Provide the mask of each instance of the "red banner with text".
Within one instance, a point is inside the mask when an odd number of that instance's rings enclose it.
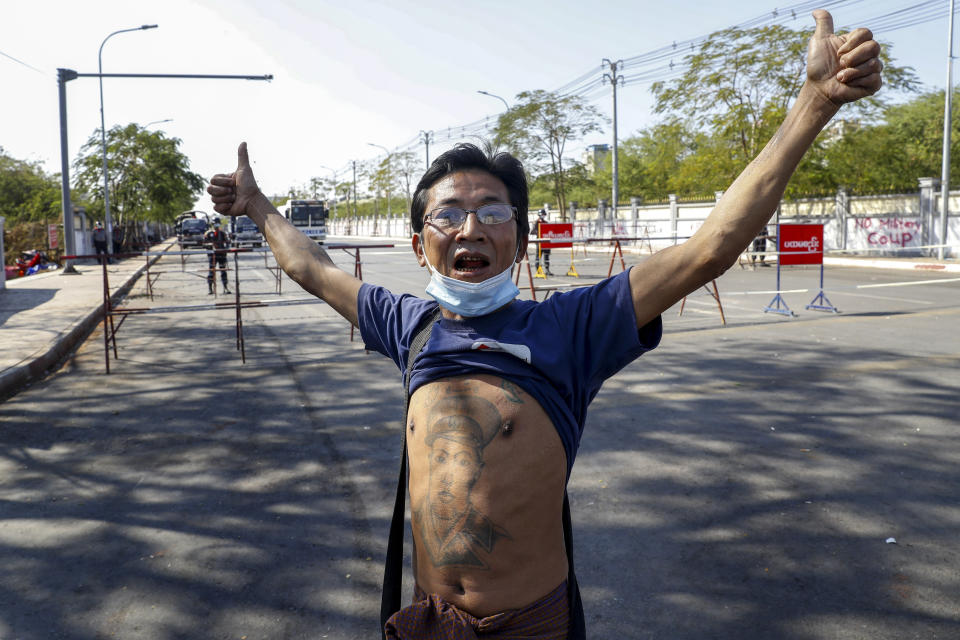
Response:
[[[573,223],[541,223],[539,226],[540,239],[549,241],[540,244],[542,249],[566,248],[572,247],[573,231]]]
[[[792,265],[823,264],[823,224],[781,224],[779,228],[780,255],[779,260],[781,265]]]

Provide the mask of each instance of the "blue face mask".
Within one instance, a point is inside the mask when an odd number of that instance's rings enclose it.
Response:
[[[425,291],[430,295],[443,307],[454,313],[464,317],[474,317],[489,314],[504,306],[519,294],[519,290],[513,282],[511,276],[513,264],[499,274],[478,283],[462,281],[442,275],[429,263],[424,246],[424,257],[431,274],[431,280]]]

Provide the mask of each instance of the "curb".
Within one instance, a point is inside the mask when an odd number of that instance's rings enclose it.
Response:
[[[12,397],[31,384],[41,380],[60,366],[75,349],[81,343],[90,335],[103,318],[102,303],[97,306],[68,329],[58,335],[47,349],[35,357],[26,357],[24,363],[10,368],[0,374],[0,403]],[[118,287],[111,296],[111,302],[115,304],[128,294],[136,282],[146,270],[146,265],[141,265],[136,271],[130,274],[123,284]],[[162,256],[158,255],[150,261],[151,266]]]
[[[925,260],[907,259],[858,258],[832,257],[828,256],[824,257],[824,264],[832,266],[844,266],[889,269],[895,269],[921,271],[942,272],[960,273],[960,262],[945,262]]]

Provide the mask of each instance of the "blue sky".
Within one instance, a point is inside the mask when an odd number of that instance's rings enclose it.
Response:
[[[60,171],[56,67],[96,73],[100,41],[114,30],[156,23],[159,29],[114,35],[103,49],[104,73],[274,74],[274,82],[114,79],[103,81],[106,125],[173,120],[153,126],[181,139],[195,171],[205,176],[234,168],[236,143],[247,140],[262,189],[275,194],[381,153],[368,142],[393,149],[410,141],[422,130],[440,131],[496,115],[504,108],[501,101],[476,93],[483,89],[511,101],[520,90],[556,89],[593,68],[599,79],[601,58],[627,58],[737,24],[774,11],[772,1],[742,0],[736,3],[682,0],[672,2],[496,0],[479,3],[397,0],[388,3],[369,0],[317,1],[168,0],[164,2],[97,0],[82,2],[38,0],[5,5],[0,34],[0,75],[6,90],[0,113],[0,146],[16,158],[41,161],[50,172]],[[891,44],[898,63],[912,66],[929,90],[946,83],[947,0],[933,0],[940,19],[876,35]],[[70,158],[100,124],[98,81],[80,78],[68,84]],[[619,129],[621,138],[653,122],[648,84],[635,84],[620,90]],[[833,10],[837,26],[860,26],[865,20],[905,8],[899,0],[846,0]],[[610,96],[601,91],[594,103],[609,116]],[[609,142],[609,130],[578,145]],[[790,24],[813,25],[808,10]],[[432,156],[445,145],[434,144]]]

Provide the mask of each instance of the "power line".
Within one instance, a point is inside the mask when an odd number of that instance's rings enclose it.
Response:
[[[0,51],[0,55],[1,55],[28,68],[44,75],[48,75],[47,73],[33,66],[10,55]]]
[[[686,65],[685,59],[710,38],[711,33],[662,46],[652,50],[623,58],[624,86],[641,85],[674,80],[682,76]],[[866,25],[877,35],[941,19],[948,13],[949,0],[924,0],[924,1],[867,19],[858,19],[856,23]],[[769,11],[722,30],[746,30],[765,26],[784,25],[805,18],[806,14],[817,8],[832,10],[851,7],[867,0],[807,0]],[[601,85],[603,65],[595,65],[552,91],[561,97],[576,96],[593,103],[607,95],[608,91]],[[435,142],[447,142],[489,134],[496,121],[496,116],[488,116],[470,123],[434,130]],[[421,144],[418,136],[397,147],[394,151],[411,150]],[[849,31],[849,26],[841,29]]]
[[[872,18],[858,21],[869,26],[874,33],[885,33],[943,18],[947,10],[945,0],[928,0],[923,2]],[[669,69],[663,66],[640,72],[628,74],[625,79],[627,85],[652,83],[658,81],[667,81],[675,79],[681,75],[685,64],[681,62],[668,65]],[[632,59],[634,64],[625,63],[625,67],[638,66],[636,61],[644,56],[651,61],[663,59],[662,49]],[[864,0],[840,0],[837,4],[853,5]],[[825,6],[826,2],[810,2],[811,6]],[[697,44],[697,41],[685,41],[684,45]]]
[[[943,0],[928,0],[875,18],[869,23],[871,29],[875,32],[886,32],[938,19],[946,16],[950,11]]]

